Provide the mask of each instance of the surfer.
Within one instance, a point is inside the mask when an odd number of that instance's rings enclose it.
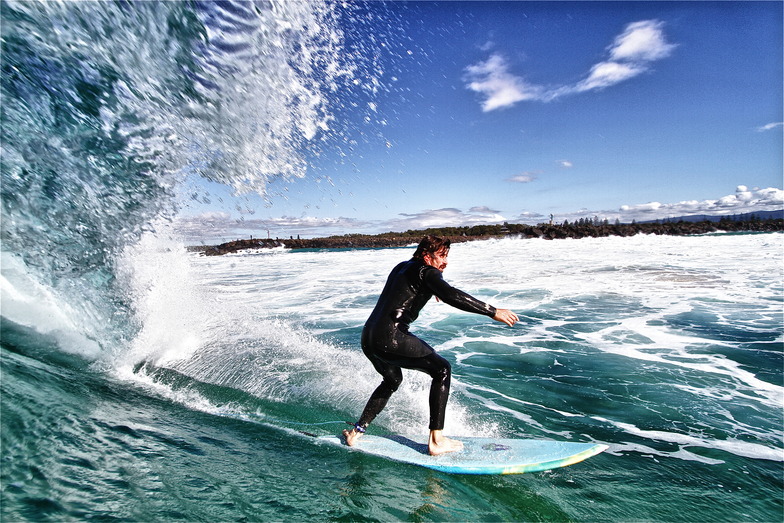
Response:
[[[506,309],[497,309],[451,286],[443,280],[442,273],[447,265],[450,240],[434,236],[425,236],[419,244],[412,258],[397,265],[391,272],[375,307],[362,331],[361,344],[363,351],[383,380],[370,397],[358,421],[353,428],[344,430],[343,434],[347,445],[354,446],[368,426],[383,409],[402,381],[402,368],[417,370],[429,374],[432,380],[429,398],[430,413],[428,450],[431,456],[459,450],[463,447],[462,442],[444,437],[443,432],[446,406],[450,389],[451,367],[448,361],[436,353],[434,349],[417,337],[409,333],[409,326],[418,316],[420,311],[433,295],[439,300],[464,311],[484,315],[513,327],[518,320],[516,313]]]

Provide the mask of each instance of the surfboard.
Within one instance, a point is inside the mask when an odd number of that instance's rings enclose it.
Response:
[[[543,471],[575,464],[604,451],[609,447],[603,444],[570,442],[536,439],[511,439],[464,437],[453,437],[464,443],[464,449],[436,456],[429,456],[426,439],[418,440],[399,435],[388,435],[384,436],[364,435],[354,447],[346,447],[342,438],[335,436],[319,436],[319,440],[325,443],[340,445],[352,450],[449,473],[460,474],[516,474]]]

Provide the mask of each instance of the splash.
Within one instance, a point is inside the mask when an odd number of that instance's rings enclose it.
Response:
[[[238,193],[253,191],[263,195],[270,180],[304,177],[313,146],[338,132],[331,112],[340,92],[350,86],[361,61],[343,51],[344,34],[342,26],[352,9],[321,2],[30,2],[2,1],[2,187],[3,317],[11,325],[40,333],[78,332],[99,347],[74,352],[93,354],[131,345],[147,322],[136,315],[145,299],[121,277],[128,274],[125,255],[146,234],[169,235],[165,225],[174,215],[177,186],[188,176],[195,175],[230,186]]]

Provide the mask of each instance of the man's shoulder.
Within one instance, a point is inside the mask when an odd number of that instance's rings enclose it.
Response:
[[[442,279],[442,272],[436,268],[430,265],[420,261],[420,265],[418,268],[418,273],[422,280],[435,278],[438,279]]]
[[[415,258],[411,258],[398,263],[395,267],[395,269],[403,269],[414,268],[416,271],[421,265],[428,266],[422,260]]]
[[[409,271],[411,267],[411,264],[414,259],[410,259],[408,260],[402,261],[393,268],[391,272],[393,274],[400,274]]]
[[[424,261],[417,258],[413,258],[401,262],[391,271],[395,274],[404,275],[410,280],[415,279],[423,280],[427,277],[431,277],[431,271],[440,274],[440,271],[425,263]]]

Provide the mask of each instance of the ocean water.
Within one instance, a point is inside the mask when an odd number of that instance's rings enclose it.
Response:
[[[122,261],[141,327],[124,351],[91,359],[58,346],[60,334],[42,335],[11,322],[3,304],[2,401],[2,515],[4,521],[106,519],[142,521],[330,520],[701,521],[778,521],[782,513],[782,234],[724,236],[611,238],[555,241],[510,239],[454,245],[445,277],[454,284],[491,303],[516,309],[522,320],[512,329],[433,301],[424,310],[414,329],[453,364],[454,382],[446,429],[447,434],[545,438],[608,443],[608,452],[567,468],[520,476],[476,477],[447,475],[319,444],[310,435],[336,433],[357,416],[379,379],[360,351],[359,334],[390,268],[414,249],[303,252],[279,250],[207,258],[161,247],[155,236],[145,237]],[[408,371],[403,385],[371,428],[374,433],[426,434],[428,379]]]
[[[454,376],[446,429],[448,434],[546,438],[607,443],[609,451],[567,469],[510,477],[455,477],[316,443],[312,435],[339,433],[359,412],[379,380],[359,349],[359,334],[392,265],[411,256],[412,248],[345,251],[291,251],[280,249],[208,258],[189,253],[170,225],[184,186],[197,175],[246,193],[313,173],[312,158],[358,132],[340,118],[348,98],[370,100],[379,83],[377,56],[359,47],[359,33],[379,24],[357,3],[253,2],[22,2],[2,1],[2,229],[0,347],[0,520],[5,521],[264,521],[269,520],[564,521],[781,521],[784,449],[782,234],[611,238],[555,241],[508,239],[454,245],[445,277],[456,286],[494,305],[515,309],[522,319],[513,329],[432,301],[413,329],[453,363]],[[419,434],[426,432],[428,381],[411,371],[371,431]]]

